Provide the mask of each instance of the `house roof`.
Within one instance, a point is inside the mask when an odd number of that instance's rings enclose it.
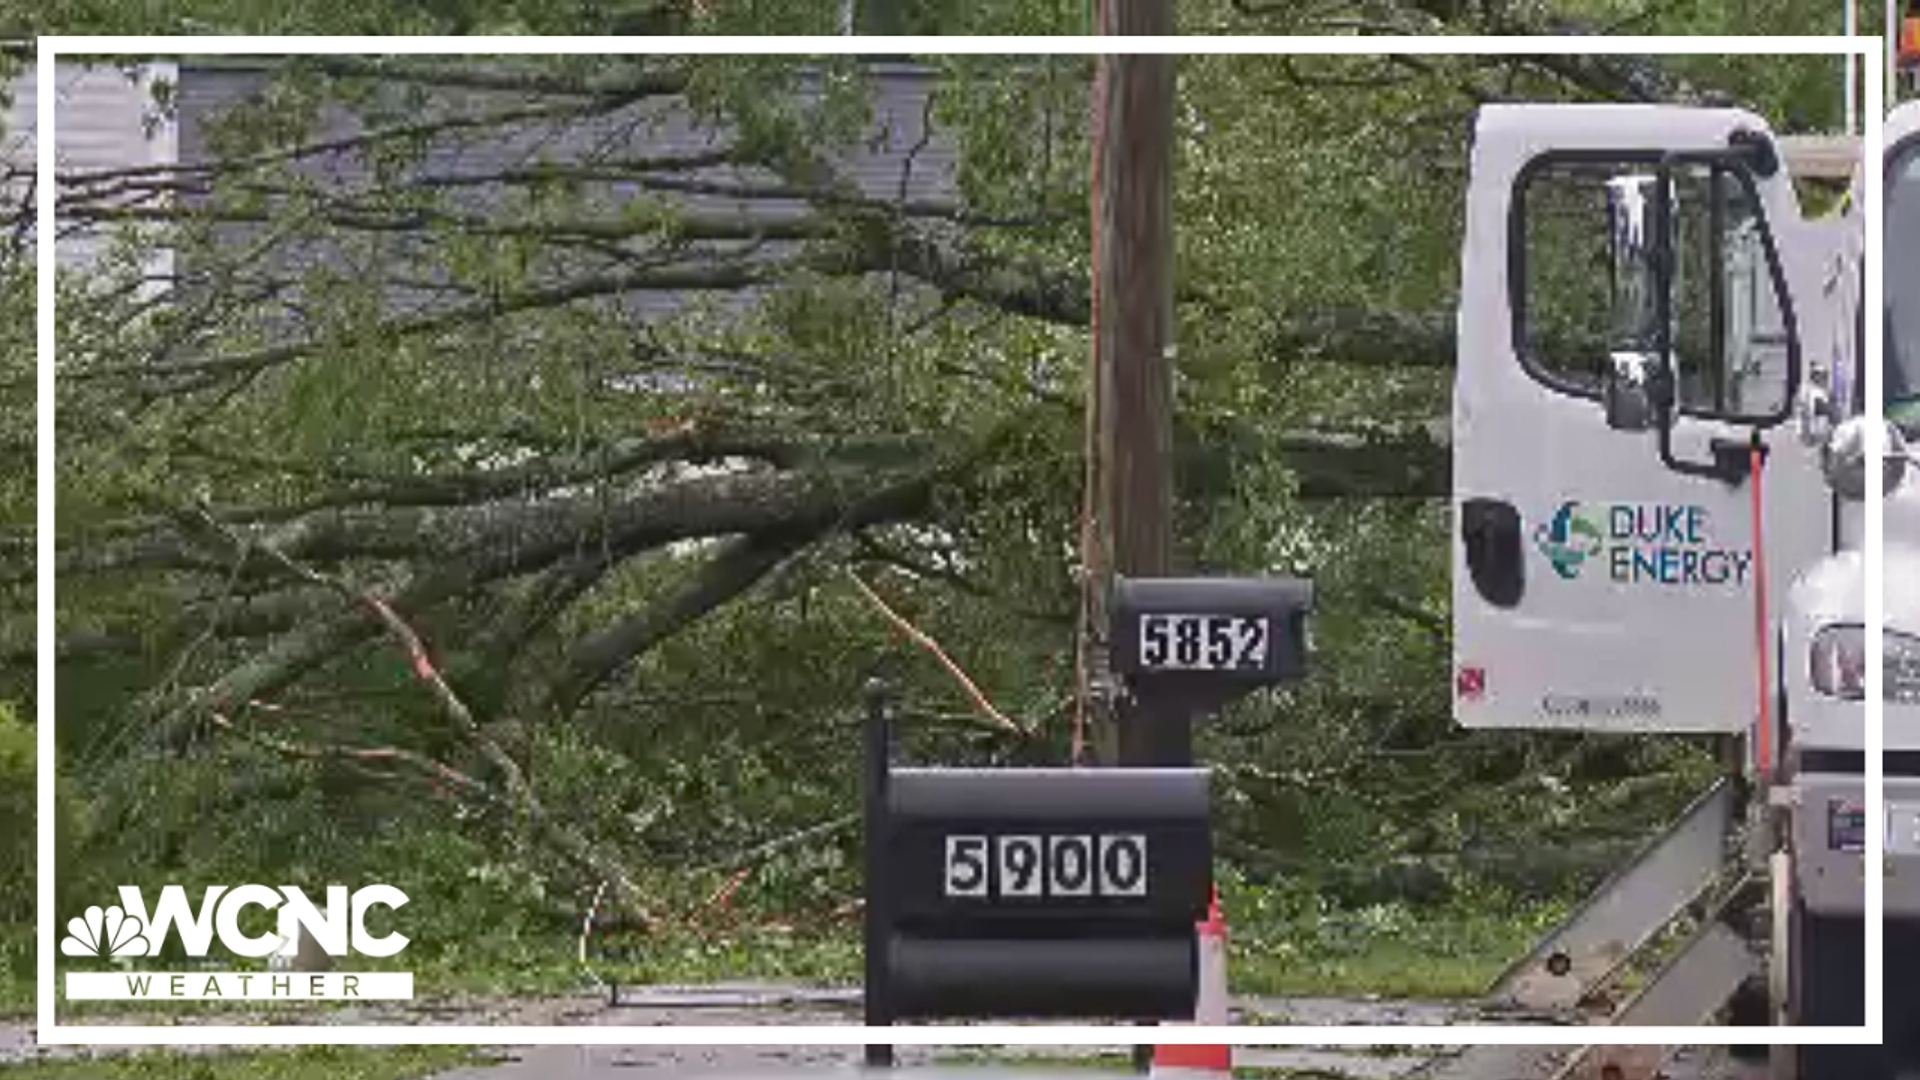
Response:
[[[650,212],[737,223],[748,231],[799,222],[817,209],[800,197],[768,197],[785,186],[776,172],[760,166],[716,159],[736,133],[701,117],[682,95],[659,95],[589,117],[529,117],[441,135],[430,140],[421,159],[401,168],[402,184],[442,189],[448,205],[476,216],[525,214],[528,184],[488,178],[525,177],[543,167],[647,161],[656,166],[626,177],[601,171],[580,186],[581,212],[607,223]],[[846,197],[879,202],[954,204],[958,189],[957,145],[941,130],[928,131],[928,105],[938,74],[921,65],[884,62],[872,65],[872,118],[862,137],[828,155]],[[189,165],[213,160],[216,118],[264,93],[274,74],[260,65],[188,62],[178,77],[179,160]],[[520,92],[434,87],[408,113],[409,119],[524,111],[552,98]],[[346,150],[303,157],[299,174],[332,193],[366,192],[375,177],[357,151]],[[804,240],[743,237],[694,242],[685,250],[774,262],[796,254]],[[611,300],[637,319],[654,319],[682,309],[692,298],[692,292],[635,291]],[[348,139],[367,130],[358,119],[338,107],[323,111],[314,142]],[[294,264],[323,264],[344,257],[322,239],[280,256]],[[389,298],[402,310],[428,309],[445,297],[431,289],[393,288]],[[430,257],[410,277],[444,275],[444,262]],[[752,289],[717,297],[722,307],[752,303]],[[804,98],[816,93],[817,81],[803,76],[796,92]],[[396,260],[412,245],[398,240],[387,249]],[[658,236],[628,241],[629,249],[658,242]],[[390,91],[396,101],[408,89],[395,84]]]

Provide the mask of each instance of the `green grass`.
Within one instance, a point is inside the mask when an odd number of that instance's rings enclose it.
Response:
[[[1310,895],[1280,887],[1261,889],[1223,883],[1225,912],[1229,923],[1229,977],[1233,991],[1242,994],[1325,996],[1371,995],[1433,999],[1471,998],[1482,994],[1508,963],[1524,954],[1566,911],[1562,904],[1519,905],[1497,896],[1467,897],[1443,907],[1429,908],[1392,903],[1357,909],[1333,908]]]
[[[701,938],[684,936],[654,942],[638,941],[614,948],[595,968],[601,977],[625,983],[689,983],[715,981],[767,980],[829,985],[857,985],[862,976],[862,954],[858,926],[848,926],[842,934],[802,937],[786,934],[757,932]],[[569,962],[569,968],[577,982],[580,970]]]
[[[36,998],[34,980],[35,936],[36,928],[31,917],[23,917],[16,920],[0,918],[0,1017],[28,1015],[33,1012]]]
[[[35,988],[33,980],[0,968],[0,1018],[11,1018],[31,1015],[35,1008]]]
[[[214,1054],[188,1054],[175,1051],[149,1051],[110,1057],[42,1061],[0,1067],[0,1074],[11,1080],[412,1080],[462,1065],[497,1060],[477,1048],[460,1046],[350,1047],[317,1046]]]
[[[1462,999],[1482,995],[1506,964],[1521,955],[1534,943],[1534,936],[1521,928],[1489,922],[1423,920],[1417,927],[1352,948],[1317,939],[1271,939],[1230,943],[1229,975],[1233,991],[1242,994],[1325,996],[1379,995],[1387,998]]]
[[[842,934],[808,937],[752,930],[704,936],[686,933],[626,937],[590,954],[592,969],[601,979],[628,984],[768,980],[834,985],[858,983],[862,962],[857,927]],[[415,969],[418,994],[494,992],[517,993],[565,993],[590,987],[592,983],[577,961],[577,938],[533,941],[510,957],[476,950],[470,957],[439,955]]]
[[[1503,967],[1528,949],[1559,908],[1520,912],[1428,911],[1393,905],[1355,912],[1329,911],[1281,919],[1250,917],[1243,926],[1230,909],[1230,982],[1235,993],[1343,996],[1368,994],[1421,998],[1470,998],[1483,992]],[[627,984],[763,980],[856,986],[861,976],[861,951],[855,926],[842,933],[818,938],[752,932],[703,938],[681,935],[620,943],[594,965],[601,978]],[[511,964],[494,958],[467,965],[441,958],[415,971],[419,992],[564,993],[590,986],[574,959],[574,941],[532,949]]]
[[[1324,957],[1302,958],[1259,955],[1250,958],[1234,957],[1231,979],[1234,994],[1271,996],[1373,996],[1410,999],[1468,999],[1485,992],[1498,968],[1476,960],[1428,956],[1416,949],[1392,948],[1357,957]]]
[[[1231,986],[1235,993],[1346,996],[1368,994],[1422,998],[1465,998],[1480,995],[1507,964],[1525,953],[1564,912],[1563,905],[1516,905],[1492,896],[1435,909],[1393,904],[1358,910],[1333,909],[1285,894],[1283,890],[1223,886],[1229,929]],[[649,941],[637,938],[613,944],[611,952],[625,955],[623,962],[602,962],[597,968],[604,977],[623,982],[691,983],[704,981],[760,979],[855,985],[862,974],[858,926],[847,924],[834,936],[803,937],[762,933]],[[544,966],[515,968],[511,978],[524,981],[539,970],[546,986],[577,989],[580,978],[569,941],[564,949],[550,950]],[[477,986],[490,978],[485,968],[452,972],[421,984]]]

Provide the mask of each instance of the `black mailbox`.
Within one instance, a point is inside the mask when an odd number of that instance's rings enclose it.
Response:
[[[1110,607],[1110,651],[1112,666],[1136,695],[1187,712],[1209,711],[1253,689],[1303,677],[1306,668],[1306,619],[1313,602],[1313,584],[1306,579],[1207,578],[1115,579]]]
[[[895,769],[888,780],[886,853],[893,917],[898,928],[967,934],[1030,929],[1077,935],[1093,929],[1173,926],[1187,934],[1207,910],[1211,878],[1207,773],[1191,768],[1031,769]]]
[[[932,1017],[1062,1017],[1132,1019],[1191,1019],[1198,987],[1198,958],[1194,927],[1207,913],[1212,888],[1208,774],[1201,768],[1061,769],[893,768],[888,705],[878,701],[869,724],[867,812],[866,1007],[868,1024]]]

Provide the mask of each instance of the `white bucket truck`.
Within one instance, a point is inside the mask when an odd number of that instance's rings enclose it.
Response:
[[[1860,1026],[1863,1022],[1864,500],[1869,482],[1901,470],[1866,462],[1864,244],[1856,142],[1781,138],[1744,110],[1652,105],[1513,105],[1485,107],[1477,118],[1466,216],[1453,421],[1455,718],[1467,727],[1706,737],[1724,750],[1723,778],[1500,979],[1494,995],[1506,1004],[1635,1026],[1717,1022]],[[1897,537],[1920,541],[1920,468],[1889,496],[1887,710],[1889,968],[1907,941],[1892,928],[1920,911],[1920,643],[1900,635],[1920,628],[1920,548],[1898,551]],[[1461,1063],[1457,1075],[1656,1076],[1664,1048],[1574,1048],[1546,1063],[1505,1048],[1509,1064]],[[1889,326],[1909,323],[1912,353],[1889,367],[1889,397],[1920,378],[1920,274],[1906,272],[1915,312],[1899,303],[1901,258],[1920,271],[1920,149],[1913,150],[1905,253],[1888,234]],[[1900,1046],[1775,1048],[1775,1076],[1846,1080],[1891,1076]],[[1891,134],[1889,229],[1900,229],[1902,147]],[[1901,994],[1888,994],[1888,1037],[1900,1027]],[[1825,198],[1797,189],[1795,179],[1828,182]]]

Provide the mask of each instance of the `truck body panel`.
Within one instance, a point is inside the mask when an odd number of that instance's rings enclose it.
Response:
[[[1755,722],[1759,697],[1758,642],[1753,582],[1764,562],[1771,595],[1783,599],[1794,571],[1830,550],[1835,530],[1817,453],[1796,443],[1799,385],[1845,382],[1839,364],[1852,324],[1818,301],[1833,288],[1845,232],[1829,223],[1806,223],[1786,174],[1724,179],[1754,221],[1744,251],[1718,252],[1728,284],[1718,332],[1753,343],[1730,373],[1713,374],[1722,395],[1764,387],[1774,400],[1744,411],[1768,416],[1755,424],[1726,419],[1726,410],[1684,407],[1671,427],[1672,454],[1695,463],[1742,449],[1757,433],[1767,455],[1763,473],[1764,551],[1755,551],[1751,486],[1679,472],[1661,461],[1653,431],[1611,428],[1602,397],[1604,355],[1589,347],[1557,371],[1528,352],[1546,352],[1525,310],[1534,285],[1528,200],[1550,206],[1533,188],[1558,163],[1591,170],[1592,220],[1574,224],[1604,240],[1607,217],[1596,197],[1615,175],[1647,174],[1675,155],[1724,155],[1738,138],[1768,138],[1764,121],[1740,110],[1647,106],[1521,106],[1484,107],[1476,129],[1468,203],[1453,421],[1455,525],[1453,577],[1456,718],[1463,726],[1576,729],[1623,732],[1742,732]],[[1519,563],[1502,596],[1487,550]],[[1601,252],[1594,274],[1604,283],[1608,268]],[[1574,324],[1571,332],[1604,332],[1606,327]],[[1720,361],[1694,357],[1703,373]],[[1590,381],[1575,365],[1593,363]]]

